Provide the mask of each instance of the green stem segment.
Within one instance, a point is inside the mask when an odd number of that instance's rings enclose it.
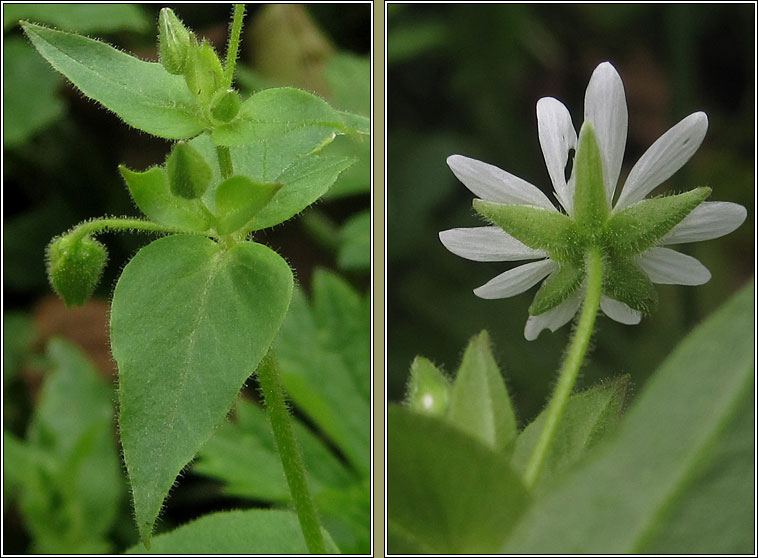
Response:
[[[120,218],[102,218],[89,221],[80,224],[69,234],[77,240],[91,234],[111,230],[124,230],[165,233],[177,233],[196,234],[192,231],[188,231],[174,227],[169,227],[145,220],[140,219]]]
[[[224,87],[228,89],[232,83],[238,52],[240,42],[240,38],[245,10],[245,4],[235,4],[234,9],[230,32],[223,77]]]
[[[221,173],[222,179],[226,179],[233,175],[233,166],[231,157],[230,148],[226,146],[217,146],[216,148],[219,165]]]
[[[544,426],[531,456],[525,472],[525,482],[528,487],[533,487],[538,478],[575,383],[589,345],[602,293],[603,269],[602,256],[597,248],[591,248],[586,257],[586,294],[577,326],[561,369],[557,385],[551,400],[548,405]]]
[[[269,354],[258,367],[258,376],[270,420],[286,478],[309,552],[313,554],[326,554],[326,548],[316,510],[308,487],[304,463],[295,439],[293,426],[287,407],[277,368],[273,359]]]

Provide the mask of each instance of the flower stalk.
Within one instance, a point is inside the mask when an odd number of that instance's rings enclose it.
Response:
[[[524,477],[527,487],[533,487],[537,480],[572,391],[589,345],[601,299],[603,279],[603,262],[602,255],[596,247],[588,251],[585,262],[586,270],[586,292],[578,323],[561,369],[554,393],[548,405],[544,426],[528,463]]]

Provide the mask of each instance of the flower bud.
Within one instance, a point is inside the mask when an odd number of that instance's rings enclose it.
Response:
[[[233,89],[227,90],[220,90],[215,93],[211,103],[211,113],[214,118],[222,122],[230,122],[238,113],[241,106],[241,102],[239,94]]]
[[[88,236],[75,240],[70,234],[53,240],[47,251],[47,269],[49,281],[54,290],[63,300],[67,307],[84,304],[91,296],[100,280],[107,258],[106,246]]]
[[[407,405],[412,409],[419,412],[437,416],[443,416],[447,410],[451,387],[448,379],[435,365],[425,358],[417,356],[411,366],[411,371],[408,387]]]
[[[212,175],[212,171],[209,165],[195,149],[185,142],[177,142],[172,150],[166,161],[167,174],[171,191],[175,195],[187,199],[195,199],[201,197],[208,188]]]
[[[164,8],[160,10],[159,21],[159,58],[162,65],[170,74],[181,75],[186,71],[189,52],[191,44],[191,33],[178,18],[170,8]]]
[[[204,99],[208,102],[216,91],[222,87],[223,81],[223,68],[217,54],[210,44],[206,42],[198,45],[195,39],[189,50],[186,69],[184,73],[186,82],[192,93]]]

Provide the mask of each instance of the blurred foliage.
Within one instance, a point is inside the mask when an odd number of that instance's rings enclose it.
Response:
[[[194,4],[172,5],[4,4],[4,169],[3,278],[4,300],[4,421],[6,450],[34,446],[29,431],[43,399],[37,395],[45,380],[44,345],[53,333],[76,339],[106,378],[109,403],[114,399],[107,335],[107,299],[123,266],[138,249],[153,239],[145,235],[102,235],[111,256],[95,300],[81,309],[67,310],[47,297],[52,293],[45,277],[44,252],[49,240],[83,220],[101,215],[137,215],[136,209],[116,169],[120,162],[133,169],[163,163],[171,144],[138,132],[82,97],[33,50],[16,23],[22,18],[98,37],[146,60],[157,60],[155,24],[160,7],[171,6],[186,24],[224,53],[232,4]],[[252,4],[248,6],[236,83],[245,94],[264,87],[293,85],[317,92],[337,108],[370,114],[370,5],[276,5]],[[361,294],[369,287],[369,260],[354,253],[356,243],[367,247],[368,225],[352,223],[369,208],[370,168],[369,141],[341,138],[327,149],[356,156],[359,161],[342,177],[330,199],[321,202],[309,212],[318,212],[332,233],[322,238],[313,237],[302,216],[273,229],[256,233],[256,239],[285,255],[300,284],[308,288],[316,266],[342,271]],[[6,552],[25,552],[41,548],[39,526],[49,515],[29,521],[29,508],[53,514],[46,499],[54,498],[65,507],[51,524],[72,547],[84,552],[97,549],[74,546],[78,536],[62,520],[74,525],[87,510],[89,492],[78,493],[74,485],[66,492],[57,491],[51,467],[64,466],[58,457],[56,464],[46,461],[41,473],[27,483],[6,481],[6,489],[15,490],[4,517]],[[220,492],[217,484],[189,473],[175,490],[162,517],[161,531],[210,511],[252,504]],[[101,530],[98,550],[122,550],[136,542],[126,493],[118,502],[119,514],[112,531]],[[260,51],[277,57],[292,72],[283,77],[257,64]],[[260,20],[278,11],[279,26],[263,39],[254,37]],[[318,36],[324,54],[315,68],[306,37]],[[37,493],[38,503],[24,501],[22,486]],[[37,450],[19,450],[13,454],[28,460]],[[344,490],[329,500],[331,506],[341,498],[349,499]],[[318,89],[303,80],[315,77],[324,89]],[[284,61],[281,44],[294,45]],[[358,485],[353,492],[362,498],[367,492]],[[345,526],[353,519],[343,521],[342,540],[348,536]],[[363,522],[363,509],[351,512]],[[112,513],[103,508],[103,522]],[[353,543],[362,546],[361,534]]]
[[[614,63],[624,81],[629,109],[629,132],[621,184],[631,167],[655,139],[686,115],[703,109],[711,122],[705,142],[688,163],[654,194],[706,185],[713,187],[712,200],[737,202],[748,208],[748,218],[741,228],[722,239],[679,247],[699,259],[714,273],[710,283],[700,287],[656,286],[662,303],[658,312],[632,327],[600,318],[591,357],[577,388],[586,388],[599,380],[630,372],[634,392],[683,336],[750,277],[754,266],[754,50],[754,7],[749,5],[573,4],[550,5],[396,4],[388,7],[387,136],[387,321],[388,396],[392,400],[402,400],[411,362],[420,354],[450,372],[460,359],[461,348],[473,334],[485,328],[491,332],[495,353],[520,413],[520,426],[536,416],[545,402],[571,329],[567,327],[529,343],[522,336],[531,295],[491,301],[477,298],[471,291],[509,268],[512,264],[471,262],[449,253],[438,240],[438,231],[481,224],[470,205],[474,196],[455,178],[444,161],[455,152],[491,163],[539,186],[551,197],[551,186],[538,140],[535,109],[538,98],[552,95],[567,104],[577,128],[582,121],[584,92],[593,68],[605,59]]]

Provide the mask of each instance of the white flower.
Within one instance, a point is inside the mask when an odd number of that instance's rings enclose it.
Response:
[[[595,68],[586,91],[584,117],[593,127],[602,162],[603,180],[609,211],[612,215],[638,202],[677,171],[694,153],[703,141],[708,123],[705,113],[697,112],[686,117],[660,137],[643,155],[631,170],[615,205],[611,205],[622,165],[627,133],[627,110],[622,80],[612,65],[606,61]],[[662,246],[717,238],[734,230],[745,220],[747,210],[739,204],[725,202],[703,202],[663,236],[656,245],[636,255],[633,259],[653,283],[691,285],[705,284],[711,277],[710,271],[696,259]],[[544,251],[530,248],[496,225],[443,231],[438,235],[446,248],[455,254],[474,261],[503,261],[538,260],[506,271],[473,291],[477,296],[487,299],[505,298],[522,293],[541,281],[561,267]],[[572,218],[575,187],[574,172],[566,182],[565,171],[571,150],[577,149],[577,135],[566,107],[556,99],[547,96],[536,103],[539,139],[556,197],[568,216]],[[552,211],[558,211],[544,193],[533,185],[494,166],[459,155],[453,155],[446,160],[454,174],[479,198],[488,202],[537,206]],[[556,330],[571,320],[581,305],[584,291],[580,288],[554,308],[528,318],[524,333],[527,340],[534,340],[543,329]],[[639,324],[642,314],[621,301],[602,295],[600,306],[605,315],[624,324]]]

